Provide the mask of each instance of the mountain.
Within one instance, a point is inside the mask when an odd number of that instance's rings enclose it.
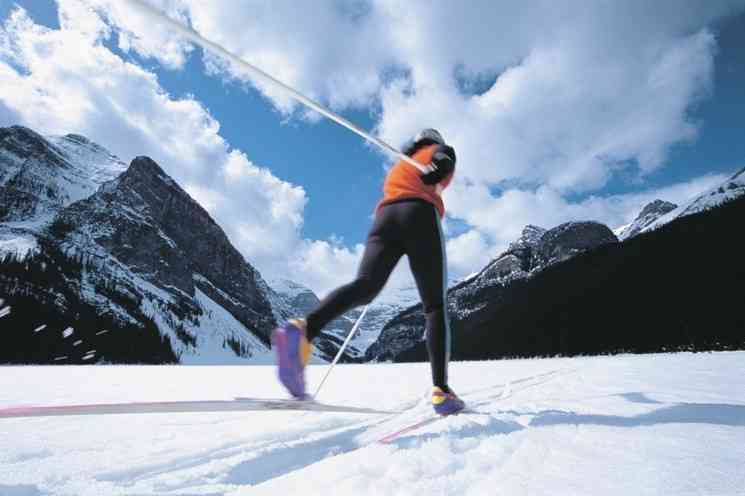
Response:
[[[658,199],[646,205],[634,221],[620,229],[617,234],[618,238],[622,241],[632,237],[643,231],[647,227],[651,225],[660,218],[679,207],[675,204]]]
[[[466,295],[451,290],[452,304],[458,308],[452,320],[453,346],[452,358],[458,360],[557,355],[586,355],[624,352],[639,353],[688,350],[693,351],[743,349],[745,345],[742,283],[745,279],[745,239],[738,230],[745,216],[745,195],[714,208],[679,217],[655,230],[640,234],[621,243],[605,243],[526,277],[515,279],[504,285],[495,284],[474,288]],[[427,359],[424,345],[418,343],[389,357],[401,361]]]
[[[285,310],[285,319],[291,317],[304,317],[318,305],[320,301],[316,294],[308,288],[296,282],[282,278],[275,278],[268,281],[269,285],[281,301],[281,305]],[[319,338],[314,341],[313,356],[324,361],[331,361],[340,347],[346,335],[354,323],[344,316],[334,321],[324,330]],[[354,357],[360,353],[354,346],[349,346],[340,360],[344,362],[354,361]]]
[[[507,250],[490,263],[475,276],[467,279],[448,290],[448,309],[452,326],[461,321],[469,321],[508,299],[513,285],[517,285],[554,265],[559,264],[586,251],[608,244],[617,244],[617,237],[605,226],[595,222],[569,222],[548,230],[535,226],[527,226],[518,240],[511,244]],[[424,316],[421,305],[416,305],[399,314],[385,326],[376,342],[367,349],[366,360],[377,361],[394,359],[411,348],[421,349],[424,338]]]
[[[647,205],[632,224],[625,226],[619,238],[625,240],[644,232],[653,231],[676,219],[712,209],[731,201],[735,200],[745,195],[745,167],[718,186],[704,192],[685,204],[680,206],[658,200]]]
[[[221,363],[269,360],[269,335],[280,311],[271,305],[272,292],[259,273],[241,256],[209,214],[151,159],[138,156],[128,167],[101,147],[78,135],[47,139],[25,128],[15,127],[0,131],[0,213],[0,248],[6,255],[0,266],[0,292],[14,311],[2,322],[14,330],[9,338],[17,344],[0,353],[0,361],[50,362],[63,356],[68,363],[82,360],[92,348],[98,361],[133,362]],[[38,334],[31,330],[46,325]]]
[[[410,290],[416,288],[404,288],[404,289],[375,301],[370,305],[355,334],[340,360],[341,362],[354,363],[362,361],[366,350],[377,338],[386,323],[397,314],[404,309],[413,298],[419,297]],[[350,311],[329,323],[314,344],[314,355],[325,361],[332,361],[357,320],[361,316],[362,308],[358,308]],[[285,279],[270,279],[269,284],[272,288],[283,300],[284,307],[290,309],[289,314],[293,316],[304,316],[317,307],[320,301],[317,295],[310,289],[298,283]]]
[[[27,225],[38,225],[50,221],[54,214],[64,207],[93,194],[101,184],[115,178],[126,169],[126,164],[103,148],[78,135],[71,134],[66,136],[45,138],[26,127],[14,126],[9,128],[0,128],[0,212],[0,222],[21,228]]]

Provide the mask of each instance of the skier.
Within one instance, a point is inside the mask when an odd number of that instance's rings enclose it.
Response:
[[[446,144],[440,133],[434,129],[423,129],[402,152],[427,167],[425,174],[401,159],[388,173],[383,188],[384,196],[377,206],[373,225],[368,235],[362,260],[355,280],[334,290],[307,317],[288,320],[272,332],[272,342],[277,354],[280,380],[293,396],[299,399],[306,399],[304,370],[311,353],[311,342],[318,337],[323,327],[350,309],[369,303],[379,294],[400,258],[406,254],[423,304],[426,320],[426,338],[433,380],[432,402],[435,413],[442,415],[456,413],[464,408],[464,402],[449,388],[447,372],[451,340],[446,301],[446,259],[445,244],[440,222],[445,212],[441,194],[451,181],[454,173],[456,158],[454,149]]]

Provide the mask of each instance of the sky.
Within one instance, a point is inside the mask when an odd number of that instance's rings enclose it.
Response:
[[[459,155],[455,181],[445,193],[448,258],[451,279],[479,270],[531,224],[549,228],[570,220],[598,220],[613,228],[631,221],[646,203],[657,198],[681,203],[745,166],[742,117],[745,109],[745,0],[632,2],[552,1],[507,2],[475,1],[457,5],[443,1],[358,0],[223,2],[188,0],[147,0],[219,44],[399,148],[422,127],[437,127]],[[0,126],[23,124],[45,134],[82,133],[126,160],[149,154],[213,215],[239,250],[268,279],[284,277],[303,283],[321,295],[354,276],[390,159],[347,130],[299,106],[285,94],[188,43],[119,0],[0,1]],[[388,289],[412,283],[405,264],[400,264]]]

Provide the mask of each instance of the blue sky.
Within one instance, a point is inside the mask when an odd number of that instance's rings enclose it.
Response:
[[[476,270],[528,222],[550,225],[574,217],[594,218],[612,224],[626,220],[657,192],[674,201],[745,165],[742,117],[745,113],[745,15],[741,1],[717,9],[697,6],[694,2],[628,9],[640,42],[637,48],[621,40],[605,40],[599,26],[619,19],[618,33],[626,33],[618,12],[591,11],[588,22],[566,30],[552,14],[510,6],[512,16],[535,21],[536,29],[518,28],[511,39],[480,37],[507,15],[489,6],[483,11],[444,13],[455,20],[491,19],[478,36],[462,27],[450,41],[436,40],[408,60],[411,47],[374,22],[377,15],[397,20],[390,3],[382,0],[353,19],[324,2],[316,26],[304,25],[302,11],[290,22],[282,9],[294,9],[291,2],[270,12],[253,13],[232,5],[233,12],[211,13],[209,6],[189,7],[190,22],[214,29],[212,36],[226,36],[231,49],[260,58],[269,53],[267,72],[286,71],[302,91],[326,103],[333,101],[345,117],[399,146],[417,127],[437,126],[455,141],[463,183],[446,199],[453,208],[448,222],[457,273]],[[309,251],[295,270],[309,270],[297,278],[325,290],[338,279],[310,273],[312,264],[348,275],[356,263],[382,184],[386,158],[352,133],[326,120],[309,121],[266,88],[257,88],[231,68],[206,68],[200,51],[184,52],[183,64],[159,52],[158,39],[149,46],[121,43],[120,32],[136,34],[138,24],[120,7],[106,15],[106,3],[98,13],[114,33],[94,39],[111,54],[157,77],[156,85],[173,101],[191,99],[214,120],[228,152],[206,151],[205,156],[221,161],[230,150],[240,151],[254,165],[267,170],[266,184],[302,188],[289,207],[278,201],[280,211],[303,224],[294,235],[281,234],[284,254],[300,243]],[[267,271],[283,265],[238,236],[250,232],[256,245],[276,226],[241,226],[240,216],[252,217],[252,209],[274,208],[269,204],[215,207],[215,216],[248,257],[264,258]],[[612,90],[614,79],[587,86],[587,97],[572,95],[570,78],[598,54],[584,48],[588,39],[598,42],[597,52],[607,60],[620,60],[606,72],[617,71],[630,84]],[[189,157],[181,157],[186,164],[163,163],[208,208],[209,199],[240,195],[242,190],[215,187],[208,162],[194,175]],[[12,2],[0,0],[0,19],[4,24],[17,4],[25,10],[33,22],[59,31],[58,4],[45,0]],[[149,152],[118,144],[118,138],[92,125],[92,117],[81,116],[76,120],[60,120],[41,132],[59,132],[72,121],[77,127],[66,132],[84,132],[89,125],[94,138],[123,156]],[[567,107],[555,109],[542,79],[556,63],[559,99],[566,90]],[[241,38],[252,26],[230,26],[231,16],[251,20],[264,46],[258,47]],[[498,100],[506,111],[483,116],[479,106],[488,97]],[[386,71],[403,67],[409,89],[399,89]],[[176,138],[148,128],[143,144]],[[644,83],[656,77],[668,86],[658,95]],[[649,130],[625,140],[623,122],[631,122],[630,128]],[[544,43],[542,32],[553,29],[562,43]],[[636,62],[652,49],[658,50],[647,66]],[[349,40],[348,22],[358,31],[360,40]],[[61,3],[76,14],[78,0]],[[647,29],[637,21],[660,17]],[[427,104],[437,108],[431,116],[421,110]],[[131,129],[132,122],[110,126]],[[83,21],[69,29],[85,30]],[[546,123],[560,116],[555,128]],[[20,122],[35,127],[31,117]],[[541,160],[546,155],[562,160]],[[598,132],[596,141],[586,135]]]

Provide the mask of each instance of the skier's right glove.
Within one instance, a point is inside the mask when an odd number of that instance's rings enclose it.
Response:
[[[428,167],[429,172],[419,177],[425,185],[433,185],[438,183],[454,172],[456,160],[455,150],[451,147],[446,145],[438,145],[433,155],[432,162]]]

